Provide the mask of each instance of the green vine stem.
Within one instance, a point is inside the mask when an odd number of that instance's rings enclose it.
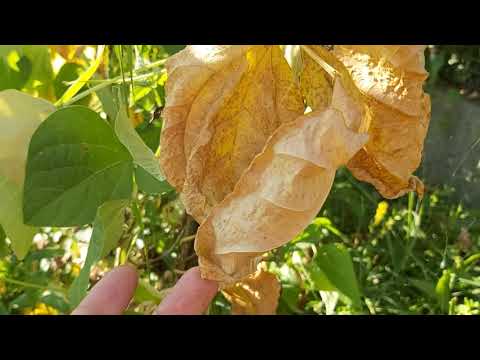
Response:
[[[1,280],[2,280],[6,283],[8,283],[20,286],[39,289],[42,290],[48,290],[53,291],[60,292],[65,295],[68,293],[65,289],[57,287],[48,286],[31,283],[17,280],[11,279],[7,277],[2,277]]]
[[[123,77],[121,75],[111,79],[103,80],[101,84],[96,85],[85,91],[73,97],[68,101],[59,105],[59,107],[69,106],[78,101],[86,97],[92,93],[98,91],[111,85],[116,83],[120,83],[123,81]],[[134,81],[145,79],[156,74],[162,73],[166,70],[162,69],[144,74],[138,74],[147,70],[151,70],[164,65],[167,59],[163,59],[146,65],[139,68],[132,72],[137,75],[132,78],[133,82]]]

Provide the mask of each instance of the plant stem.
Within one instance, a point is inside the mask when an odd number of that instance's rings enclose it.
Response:
[[[64,294],[66,294],[66,290],[62,288],[53,287],[49,286],[36,284],[17,280],[11,279],[7,277],[3,277],[1,278],[4,282],[25,287],[34,288],[44,290],[48,290],[60,292]]]
[[[114,78],[108,80],[104,80],[102,83],[95,86],[73,97],[68,101],[60,105],[62,107],[70,105],[80,100],[94,92],[98,91],[115,83],[122,82],[123,79],[121,75]],[[135,70],[134,69],[134,73],[140,73],[146,70],[150,70],[163,65],[166,60],[161,60],[144,66]],[[164,72],[164,69],[160,69],[162,70],[153,71],[146,74],[139,74],[133,77],[133,81],[144,79],[156,74]]]
[[[333,78],[335,78],[336,72],[336,71],[332,66],[327,63],[313,50],[308,46],[306,45],[300,45],[301,48],[319,65]]]

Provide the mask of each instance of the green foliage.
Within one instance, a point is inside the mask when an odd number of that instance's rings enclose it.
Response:
[[[126,108],[126,103],[122,101],[122,96],[118,95],[118,112],[116,116],[114,128],[117,136],[120,141],[129,151],[132,156],[135,167],[136,180],[140,190],[147,193],[160,193],[171,190],[160,169],[159,163],[151,149],[146,145],[140,136],[135,130],[127,113]]]
[[[75,226],[87,224],[93,221],[98,207],[108,200],[129,199],[132,192],[132,178],[133,166],[131,156],[115,136],[110,126],[95,112],[85,107],[73,106],[58,110],[49,116],[39,127],[31,139],[28,155],[23,209],[26,223],[39,226]]]
[[[27,254],[34,236],[37,230],[33,227],[24,224],[22,220],[23,215],[22,210],[22,195],[18,187],[0,174],[0,197],[2,200],[0,203],[0,223],[6,230],[12,242],[12,248],[18,257],[22,258]]]
[[[76,307],[87,293],[89,282],[90,269],[96,262],[107,255],[117,244],[122,234],[122,226],[124,219],[124,211],[129,201],[123,200],[112,200],[105,203],[99,207],[97,213],[93,226],[93,230],[87,254],[84,265],[79,275],[75,280],[69,290],[68,296],[72,307]]]

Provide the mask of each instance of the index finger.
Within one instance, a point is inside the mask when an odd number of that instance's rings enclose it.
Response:
[[[115,268],[104,276],[93,288],[87,296],[72,313],[72,315],[120,315],[128,306],[136,288],[138,280],[137,272],[133,266],[127,265]]]
[[[209,304],[215,296],[218,290],[218,286],[216,282],[202,279],[200,275],[200,270],[197,266],[187,271],[180,279],[171,291],[154,312],[154,315],[200,315],[207,309]]]

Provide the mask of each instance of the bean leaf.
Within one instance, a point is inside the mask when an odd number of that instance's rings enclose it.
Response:
[[[124,219],[124,210],[128,203],[126,200],[113,200],[106,203],[99,207],[94,223],[88,251],[84,266],[70,288],[68,294],[69,302],[72,307],[77,307],[86,294],[89,282],[89,275],[92,266],[115,246],[119,239],[122,233],[122,226]]]
[[[109,124],[93,111],[83,106],[71,106],[56,111],[44,121],[32,137],[28,154],[23,206],[25,223],[33,225],[42,226],[78,226],[90,223],[94,220],[97,208],[105,202],[112,200],[129,199],[132,193],[132,184],[133,162],[128,150],[119,142]]]

